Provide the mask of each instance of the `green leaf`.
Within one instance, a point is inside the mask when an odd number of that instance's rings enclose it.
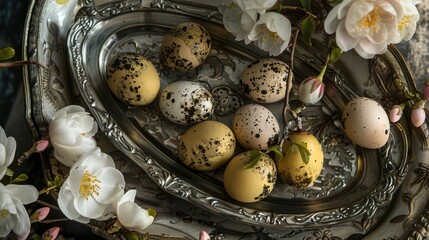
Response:
[[[57,186],[61,186],[62,182],[62,177],[60,176],[56,176],[54,179],[54,184]]]
[[[336,47],[332,49],[330,53],[329,59],[329,63],[334,63],[339,60],[342,54],[342,50],[340,48]]]
[[[305,10],[310,10],[311,4],[311,0],[300,0],[300,2],[303,8],[307,9]]]
[[[308,164],[309,160],[309,158],[310,154],[311,154],[307,148],[308,147],[303,144],[298,143],[294,143],[294,144],[298,149],[302,159],[305,164]]]
[[[309,15],[302,21],[301,26],[301,33],[305,44],[309,46],[312,46],[311,37],[313,33],[314,33],[316,29],[316,25],[314,20],[312,16],[310,15]]]
[[[0,49],[0,60],[5,60],[13,58],[15,54],[15,50],[14,49],[10,47],[8,47]]]
[[[14,173],[10,168],[6,168],[5,176],[11,177],[15,174]]]
[[[155,209],[149,208],[147,209],[149,216],[151,216],[155,218],[156,217],[156,213]]]
[[[129,231],[131,232],[127,232],[125,235],[126,239],[129,240],[138,240],[140,239],[137,233],[133,232]]]
[[[35,234],[31,236],[30,239],[31,240],[41,240],[42,239],[40,235],[36,234]]]
[[[10,183],[17,183],[25,181],[29,178],[28,177],[26,174],[20,174],[18,177],[11,181],[13,182]]]
[[[245,169],[249,169],[255,167],[258,162],[262,157],[263,153],[261,151],[255,150],[251,150],[250,153],[250,158],[248,162],[246,163],[245,168]]]
[[[274,157],[275,161],[276,161],[280,162],[283,158],[283,155],[280,149],[280,146],[279,145],[275,145],[271,147],[270,147],[267,152],[268,153],[272,152],[274,153]]]

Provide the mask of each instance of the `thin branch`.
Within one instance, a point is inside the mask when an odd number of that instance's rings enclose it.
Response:
[[[295,50],[300,29],[297,29],[294,34],[294,36],[292,42],[292,46],[290,62],[288,74],[287,85],[285,100],[283,107],[283,111],[282,114],[284,127],[283,130],[283,138],[285,138],[288,134],[288,118],[287,116],[288,112],[291,112],[293,116],[297,119],[297,116],[290,107],[289,103],[290,99],[290,93],[292,89],[293,83],[293,72],[294,66]],[[298,130],[302,128],[302,126],[298,126]]]

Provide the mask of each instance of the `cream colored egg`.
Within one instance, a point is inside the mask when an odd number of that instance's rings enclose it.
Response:
[[[299,187],[299,188],[311,186],[320,174],[322,170],[324,161],[323,150],[321,145],[315,136],[307,132],[297,132],[289,135],[288,138],[283,141],[282,147],[283,159],[275,162],[278,170],[279,176],[282,181],[292,186]],[[303,157],[304,151],[298,148],[304,148],[308,150],[308,163]]]
[[[133,53],[121,53],[113,59],[113,61],[107,66],[107,83],[109,88],[116,97],[125,102],[132,105],[146,105],[155,100],[160,88],[160,79],[157,71],[153,64],[148,60],[137,54]]]
[[[267,154],[260,152],[261,156],[256,165],[250,168],[246,166],[252,158],[252,151],[247,151],[235,156],[228,164],[225,170],[223,180],[225,189],[228,194],[237,201],[249,203],[259,201],[268,196],[274,187],[277,179],[277,170],[274,162]]]
[[[273,145],[278,143],[280,136],[280,129],[278,121],[272,112],[264,106],[257,104],[247,104],[236,111],[232,120],[232,129],[236,137],[238,142],[242,147],[247,149],[266,150]]]
[[[343,110],[342,116],[342,120],[344,131],[348,138],[354,143],[360,146],[371,149],[376,149],[385,145],[388,140],[390,133],[390,124],[388,116],[386,112],[380,104],[374,100],[364,97],[358,97],[348,102]]]
[[[247,97],[255,101],[262,103],[272,103],[284,99],[286,92],[286,85],[288,77],[289,67],[287,64],[279,60],[271,58],[267,58],[256,61],[243,70],[240,77],[240,85],[242,90]]]
[[[208,171],[216,169],[220,167],[230,160],[235,150],[236,144],[234,134],[228,126],[220,122],[208,120],[198,123],[190,128],[180,137],[180,141],[178,145],[178,156],[182,163],[191,168],[202,171]]]
[[[211,40],[209,32],[200,24],[191,22],[187,22],[178,25],[171,30],[164,38],[161,44],[160,51],[160,60],[164,67],[170,70],[183,72],[195,68],[201,64],[207,57],[211,48]]]

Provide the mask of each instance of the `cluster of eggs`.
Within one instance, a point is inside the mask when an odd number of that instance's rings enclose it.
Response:
[[[277,102],[285,98],[288,75],[293,74],[286,63],[272,58],[261,59],[251,64],[242,71],[239,84],[244,95],[254,102],[243,106],[234,113],[231,126],[210,119],[215,107],[213,96],[205,87],[195,82],[185,81],[172,82],[160,91],[160,80],[157,70],[151,62],[135,53],[124,53],[118,55],[107,67],[107,83],[114,96],[131,105],[149,105],[159,96],[159,108],[163,116],[173,123],[190,126],[180,137],[177,150],[179,159],[184,165],[199,171],[211,171],[226,165],[223,179],[226,192],[233,198],[242,202],[254,202],[265,198],[273,190],[278,175],[285,183],[298,187],[307,187],[312,185],[323,168],[323,151],[320,143],[313,135],[302,132],[290,135],[287,139],[281,140],[280,125],[272,112],[262,105]],[[160,61],[163,67],[172,71],[185,71],[195,68],[205,61],[211,48],[210,33],[198,23],[182,23],[175,27],[165,36],[160,48]],[[380,121],[384,124],[382,129],[375,126],[359,125],[360,114],[370,107],[379,109],[366,100],[363,108],[360,100],[350,106],[346,105],[343,121],[346,135],[358,144],[369,143],[364,147],[380,147],[387,141],[385,135],[388,128],[383,117]],[[271,147],[281,143],[282,161],[274,161],[270,155],[266,153]],[[378,143],[361,140],[374,135],[361,137],[368,130],[385,133]],[[308,148],[309,159],[304,163],[299,147]],[[258,151],[258,161],[251,167],[247,167],[254,159],[254,151]],[[237,154],[237,145],[246,150]],[[363,128],[356,132],[356,126]]]

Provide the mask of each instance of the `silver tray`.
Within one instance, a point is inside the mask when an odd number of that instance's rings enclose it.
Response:
[[[36,129],[46,135],[45,125],[54,110],[67,103],[73,102],[67,94],[59,91],[50,96],[46,90],[53,86],[39,88],[46,82],[72,85],[61,89],[68,90],[76,84],[78,93],[99,124],[101,130],[112,144],[148,174],[160,188],[171,194],[227,219],[261,227],[267,227],[266,233],[274,232],[285,238],[302,238],[323,230],[341,238],[370,236],[374,239],[402,236],[424,235],[421,230],[425,220],[426,192],[425,181],[415,182],[425,173],[427,157],[427,124],[419,129],[413,129],[405,117],[400,123],[391,125],[392,132],[388,145],[377,151],[354,147],[342,134],[337,117],[342,107],[352,96],[369,96],[383,103],[386,108],[400,97],[401,93],[394,84],[394,80],[399,80],[406,89],[415,89],[414,83],[403,60],[397,50],[391,46],[387,53],[371,61],[363,60],[353,53],[346,54],[340,63],[329,69],[326,80],[330,94],[325,97],[322,104],[306,108],[303,113],[305,128],[315,133],[323,142],[326,158],[322,175],[312,188],[303,190],[294,189],[279,183],[273,193],[262,202],[251,204],[241,204],[227,197],[222,187],[221,172],[199,173],[188,169],[179,163],[175,156],[175,144],[177,136],[187,128],[174,125],[163,119],[157,110],[156,103],[148,107],[130,107],[115,99],[106,86],[104,73],[106,64],[116,53],[127,51],[139,52],[149,58],[158,66],[157,49],[164,34],[173,26],[181,22],[194,21],[202,24],[211,32],[214,50],[202,68],[180,75],[161,70],[163,85],[170,81],[183,78],[204,83],[212,92],[222,90],[218,100],[240,99],[232,102],[243,104],[247,101],[237,90],[237,77],[247,64],[266,55],[252,47],[235,41],[223,28],[216,8],[201,4],[155,1],[150,4],[140,1],[123,1],[94,7],[84,7],[77,11],[68,34],[68,59],[73,77],[69,81],[66,68],[53,59],[68,60],[58,54],[53,54],[47,59],[45,53],[54,49],[42,47],[44,54],[36,54],[32,57],[53,68],[41,73],[29,72],[34,93],[29,95],[35,104],[58,104],[54,106],[32,108],[40,112],[29,112],[31,118],[36,117]],[[310,73],[316,74],[321,63],[323,44],[307,49],[299,43],[295,75],[299,82]],[[226,104],[213,118],[227,123],[237,104]],[[279,116],[281,104],[266,105]],[[55,25],[47,20],[48,35],[55,33]],[[286,53],[279,57],[287,62],[290,55]],[[65,37],[64,33],[56,32],[58,38]],[[56,101],[63,98],[63,102]]]

